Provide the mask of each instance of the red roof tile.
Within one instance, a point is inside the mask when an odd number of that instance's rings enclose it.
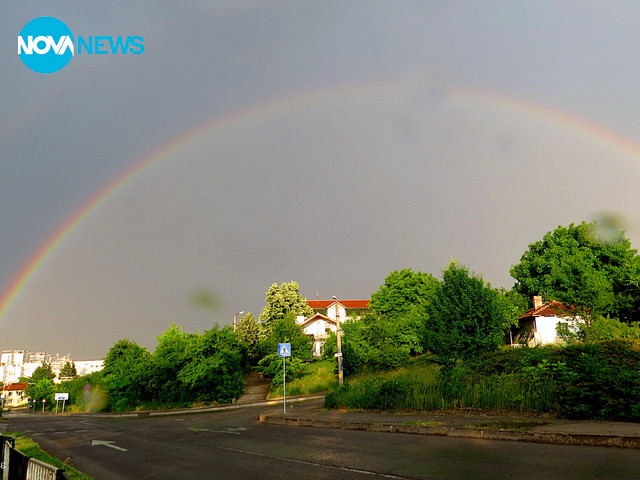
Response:
[[[14,383],[6,385],[3,388],[4,391],[16,391],[25,390],[27,387],[27,383]]]
[[[345,307],[347,309],[364,309],[369,308],[369,300],[337,300],[338,303]],[[307,300],[308,305],[313,309],[324,309],[334,304],[336,300],[330,299],[332,300]]]
[[[565,305],[560,302],[553,300],[551,300],[536,308],[535,307],[528,310],[519,318],[522,319],[535,316],[547,316],[566,317],[571,315],[576,312],[576,308]]]
[[[336,324],[336,320],[334,320],[324,315],[317,313],[312,316],[308,318],[303,322],[299,324],[302,327],[304,327],[310,323],[311,323],[317,320],[323,320],[330,323]]]

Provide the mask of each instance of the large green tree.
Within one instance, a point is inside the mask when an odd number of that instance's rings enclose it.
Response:
[[[429,273],[414,272],[410,269],[403,269],[392,272],[386,277],[383,285],[371,296],[370,307],[374,313],[391,318],[396,318],[417,312],[423,311],[439,284],[439,280]]]
[[[45,408],[50,408],[54,401],[55,385],[51,379],[41,377],[34,382],[28,384],[28,388],[26,390],[26,394],[34,403],[34,408],[42,408],[42,400],[45,399]]]
[[[514,290],[528,297],[539,295],[546,299],[554,299],[579,308],[591,317],[599,315],[608,315],[626,322],[640,319],[640,258],[622,231],[610,232],[606,237],[598,234],[599,230],[597,222],[589,223],[583,222],[577,225],[560,226],[544,235],[543,239],[531,244],[521,257],[520,262],[511,268],[510,272],[515,281]]]
[[[177,378],[181,385],[187,401],[214,401],[222,403],[228,403],[242,394],[244,385],[243,379],[242,356],[242,350],[230,326],[220,329],[217,325],[195,338],[187,360],[178,373]]]
[[[313,310],[308,306],[306,298],[301,295],[299,284],[294,281],[290,282],[285,282],[280,285],[276,283],[272,284],[267,291],[265,300],[266,304],[259,316],[259,320],[270,326],[276,321],[282,319],[290,312],[294,317],[299,316],[309,316],[313,314]]]
[[[188,391],[184,389],[182,383],[177,376],[192,356],[198,340],[196,334],[186,333],[175,322],[161,335],[157,337],[158,343],[156,349],[150,357],[149,365],[148,384],[150,395],[148,400],[157,401],[164,404],[186,402],[189,397]]]
[[[374,314],[370,314],[359,320],[349,320],[341,324],[343,330],[342,341],[343,367],[346,374],[352,374],[364,371],[371,371],[388,370],[401,367],[409,362],[411,354],[422,351],[421,345],[420,330],[413,327],[406,317],[398,319]],[[336,348],[336,338],[333,332],[324,347],[324,354],[326,359],[333,359]]]
[[[118,341],[108,352],[104,361],[103,376],[104,382],[109,394],[109,409],[119,411],[135,407],[147,398],[147,383],[146,376],[149,371],[149,353],[146,348],[140,346],[128,339]]]
[[[504,342],[506,330],[513,321],[513,306],[509,299],[499,291],[490,287],[480,276],[470,271],[467,267],[452,261],[442,274],[442,282],[438,287],[427,307],[428,316],[426,320],[424,341],[426,348],[436,354],[446,358],[466,358],[494,350]]]
[[[52,381],[56,377],[52,370],[50,364],[44,363],[42,365],[36,368],[30,378],[30,382],[34,383],[40,381],[38,380],[44,379]]]

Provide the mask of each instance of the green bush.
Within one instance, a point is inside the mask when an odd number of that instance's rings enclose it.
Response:
[[[416,359],[413,366],[390,372],[357,376],[326,396],[325,406],[329,408],[344,407],[370,409],[407,409],[424,410],[462,408],[552,413],[568,418],[640,421],[640,342],[627,340],[612,340],[593,344],[582,344],[560,347],[505,349],[471,361],[454,363],[441,366]]]
[[[563,388],[558,392],[560,399],[560,414],[570,418],[591,418],[640,421],[640,342],[625,340],[610,340],[598,343],[568,346],[563,351],[567,367],[571,372],[571,376],[564,381],[556,380]]]
[[[325,402],[327,408],[342,407],[384,410],[491,409],[515,411],[528,411],[541,410],[540,399],[544,399],[544,395],[532,395],[530,386],[520,375],[495,375],[488,377],[476,377],[469,375],[468,371],[460,365],[444,367],[433,365],[425,367],[413,367],[377,375],[360,376],[327,395]]]
[[[372,315],[368,315],[357,321],[347,321],[342,324],[342,329],[344,333],[342,337],[343,368],[346,376],[364,372],[382,371],[399,368],[408,365],[412,351],[419,347],[418,328],[411,319],[401,318],[392,320],[386,317]],[[335,334],[332,333],[325,344],[324,353],[324,359],[332,359],[336,349]]]

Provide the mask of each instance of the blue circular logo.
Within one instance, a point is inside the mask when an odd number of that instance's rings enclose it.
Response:
[[[28,22],[21,30],[18,37],[18,53],[23,63],[32,70],[43,74],[56,72],[66,66],[74,54],[73,36],[71,30],[61,21],[52,17],[39,17]]]

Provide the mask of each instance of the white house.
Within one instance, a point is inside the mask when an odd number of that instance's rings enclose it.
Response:
[[[307,303],[313,309],[314,314],[309,317],[305,317],[299,316],[296,320],[306,334],[313,337],[313,352],[314,356],[321,356],[324,343],[331,332],[336,332],[337,326],[337,320],[342,322],[350,318],[359,318],[364,315],[369,311],[369,300],[308,300]]]
[[[25,392],[27,387],[27,383],[12,383],[7,385],[3,385],[0,394],[1,401],[3,408],[14,408],[24,406],[27,404],[27,399],[25,396]]]
[[[519,326],[517,330],[512,331],[511,345],[518,345],[524,343],[530,346],[536,346],[548,344],[558,343],[562,341],[557,334],[557,327],[561,324],[567,324],[571,329],[572,321],[581,321],[577,315],[575,309],[560,302],[553,300],[543,303],[541,296],[533,296],[533,307],[524,313],[519,319]]]

